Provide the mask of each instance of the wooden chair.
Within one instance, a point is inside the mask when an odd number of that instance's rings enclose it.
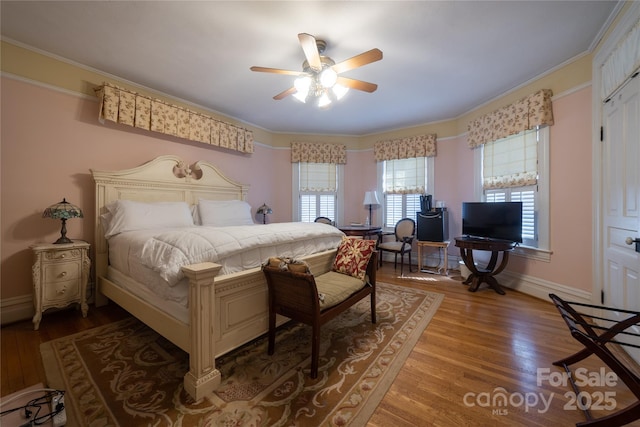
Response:
[[[377,250],[380,251],[385,251],[394,253],[395,257],[394,264],[394,269],[397,268],[397,260],[399,254],[401,257],[401,275],[403,275],[404,255],[408,253],[409,265],[409,270],[411,273],[411,259],[412,243],[414,238],[416,225],[415,221],[410,218],[403,218],[396,223],[394,231],[395,241],[385,242],[378,243]],[[380,266],[382,266],[382,252],[380,255]]]
[[[548,295],[558,310],[574,338],[583,344],[584,348],[576,353],[552,363],[557,366],[563,367],[568,374],[574,392],[578,395],[579,391],[571,373],[569,366],[582,360],[591,355],[595,355],[603,361],[631,391],[637,400],[633,403],[611,414],[597,418],[593,417],[588,407],[583,408],[587,421],[575,424],[576,426],[605,427],[621,426],[640,419],[640,378],[637,373],[611,350],[616,346],[640,349],[640,334],[634,332],[640,325],[640,312],[566,301],[554,294]],[[588,314],[578,311],[585,308],[595,311],[596,315]]]
[[[320,337],[320,327],[365,297],[370,296],[371,322],[376,324],[376,295],[375,297],[377,253],[374,251],[367,266],[367,279],[364,283],[357,278],[344,274],[331,271],[315,277],[311,274],[294,272],[266,265],[262,270],[265,275],[269,291],[269,315],[268,354],[273,355],[275,348],[276,314],[310,325],[312,329],[312,345],[311,378],[317,378],[319,363]],[[359,281],[359,289],[341,296],[336,293],[344,284],[352,285]]]
[[[314,222],[322,223],[330,225],[334,225],[333,221],[330,218],[321,216],[315,219]]]

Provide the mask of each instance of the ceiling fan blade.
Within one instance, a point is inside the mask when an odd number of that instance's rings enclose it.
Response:
[[[250,67],[250,71],[273,73],[287,75],[294,75],[298,76],[304,74],[304,72],[298,71],[280,69],[264,67],[254,66]]]
[[[280,93],[273,97],[274,100],[280,100],[292,94],[297,92],[297,89],[294,87],[292,87]]]
[[[377,90],[378,85],[360,80],[357,80],[344,77],[338,76],[337,83],[350,88],[371,93]]]
[[[376,48],[360,54],[336,64],[331,68],[338,74],[349,70],[357,68],[382,59],[383,56],[382,51]]]
[[[322,70],[322,65],[315,37],[309,34],[305,33],[299,33],[298,37],[308,63],[311,69],[315,71],[318,71]]]

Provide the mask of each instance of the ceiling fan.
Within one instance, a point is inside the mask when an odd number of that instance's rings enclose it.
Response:
[[[326,107],[334,101],[343,97],[350,88],[371,93],[377,89],[377,85],[372,83],[340,76],[341,73],[357,68],[382,59],[383,55],[379,49],[372,49],[341,62],[337,63],[329,57],[322,54],[326,48],[326,42],[306,33],[299,33],[298,37],[306,59],[302,64],[303,71],[298,71],[252,66],[251,71],[299,76],[294,82],[294,86],[274,96],[274,100],[280,100],[291,95],[303,102],[317,99],[319,107]]]

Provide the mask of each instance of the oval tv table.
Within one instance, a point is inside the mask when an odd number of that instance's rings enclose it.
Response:
[[[468,290],[472,292],[477,291],[480,284],[486,283],[498,293],[504,296],[504,291],[494,276],[503,271],[508,262],[509,256],[509,252],[513,250],[517,243],[509,241],[486,238],[480,238],[467,236],[455,237],[455,246],[460,248],[461,257],[465,264],[472,274],[462,283],[470,285]],[[492,253],[489,262],[484,268],[476,266],[473,255],[473,250],[489,251]],[[500,264],[496,263],[501,252],[502,256]]]

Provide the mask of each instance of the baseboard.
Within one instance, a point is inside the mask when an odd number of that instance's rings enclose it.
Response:
[[[550,302],[549,294],[553,293],[565,300],[588,304],[592,304],[592,292],[581,290],[557,283],[535,277],[507,271],[504,271],[497,276],[499,283],[503,286]]]
[[[31,294],[0,300],[0,323],[2,326],[24,320],[32,318],[35,313],[33,298]]]
[[[29,294],[0,300],[0,326],[4,326],[16,322],[32,319],[35,313],[33,294]],[[87,303],[92,304],[95,298],[91,290],[95,288],[92,283],[89,283],[87,287]],[[61,310],[56,308],[50,308],[48,311]]]
[[[591,292],[578,289],[554,282],[527,275],[506,271],[502,271],[497,277],[500,284],[506,288],[516,290],[525,294],[550,302],[548,295],[553,292],[565,300],[589,304],[593,304]],[[426,255],[423,261],[424,265],[434,265],[440,261],[437,250]],[[459,256],[448,254],[448,264],[449,270],[459,270],[459,262],[461,259]],[[387,262],[393,262],[393,253],[383,252],[383,260]],[[417,267],[417,252],[412,252],[413,267]]]

